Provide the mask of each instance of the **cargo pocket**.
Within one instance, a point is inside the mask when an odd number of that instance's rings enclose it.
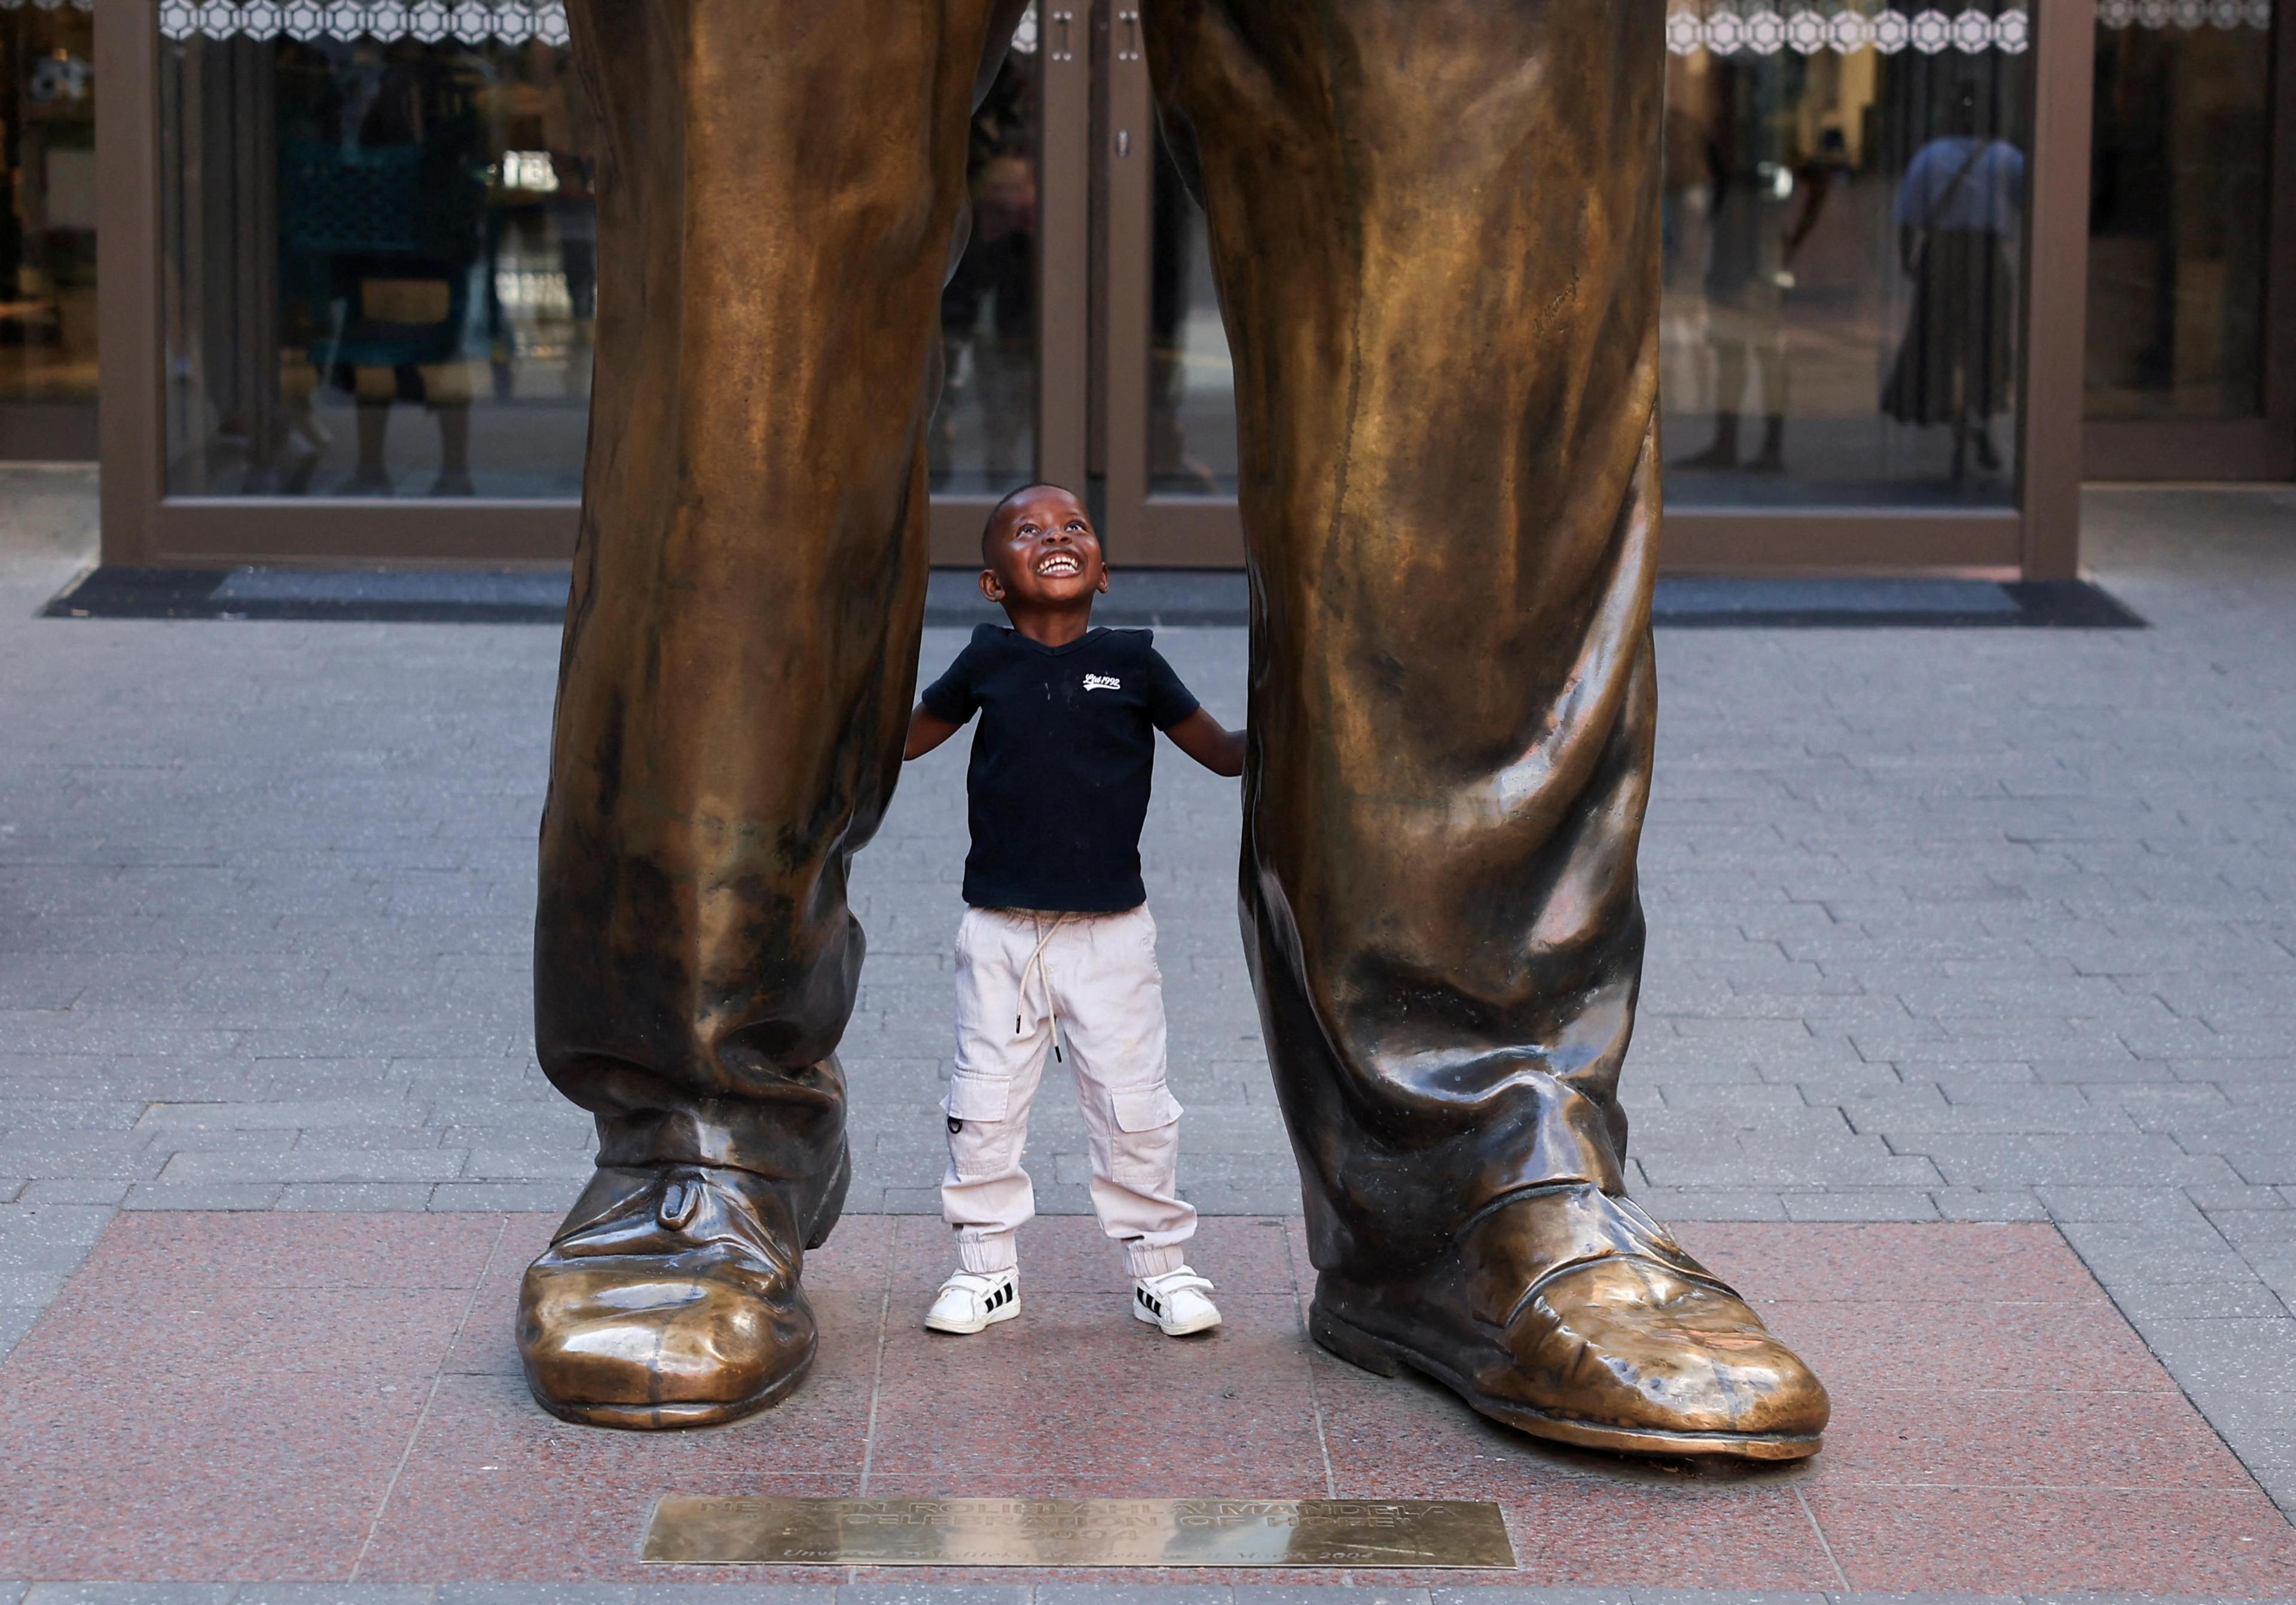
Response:
[[[959,1075],[953,1075],[943,1106],[947,1120],[951,1167],[959,1181],[977,1181],[1010,1173],[1015,1167],[1018,1134],[1008,1120],[1011,1079]]]
[[[1124,1187],[1157,1198],[1176,1191],[1177,1122],[1183,1110],[1164,1083],[1147,1087],[1109,1090],[1115,1129],[1110,1134],[1110,1178]]]
[[[1006,1119],[1010,1101],[1011,1078],[972,1076],[961,1072],[952,1075],[943,1107],[947,1117],[953,1120],[998,1123]]]
[[[1184,1111],[1165,1084],[1160,1083],[1151,1087],[1110,1090],[1116,1126],[1127,1134],[1146,1133],[1177,1122]]]

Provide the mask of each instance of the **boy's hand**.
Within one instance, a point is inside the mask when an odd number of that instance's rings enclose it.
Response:
[[[914,709],[906,741],[903,757],[905,761],[914,760],[935,749],[963,726],[934,716],[921,702]]]
[[[1232,778],[1241,774],[1244,758],[1245,736],[1243,731],[1228,732],[1201,706],[1165,732],[1182,751],[1217,774]],[[913,726],[912,743],[915,741]]]

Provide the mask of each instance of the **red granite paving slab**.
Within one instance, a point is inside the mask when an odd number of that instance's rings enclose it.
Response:
[[[1321,1488],[1324,1482],[1303,1341],[1290,1296],[1223,1296],[1224,1325],[1213,1333],[1177,1340],[1135,1319],[1119,1294],[1029,1293],[1024,1282],[1021,1316],[972,1338],[928,1333],[898,1310],[889,1323],[880,1386],[874,1467],[882,1476],[921,1476],[949,1491],[975,1487],[1002,1494],[1057,1489],[1064,1478],[1141,1478],[1163,1495],[1255,1488],[1270,1478]],[[1016,1470],[1026,1470],[1028,1490],[1009,1483]]]
[[[431,1378],[503,1225],[498,1217],[175,1214],[127,1214],[114,1220],[32,1334],[0,1369],[0,1505],[12,1518],[0,1531],[0,1570],[16,1576],[144,1580],[340,1576],[349,1568],[416,1426]]]
[[[1128,1298],[1131,1285],[1119,1245],[1105,1235],[1090,1216],[1041,1216],[1019,1232],[1021,1275],[1024,1298],[1036,1293],[1102,1293]],[[1190,1264],[1214,1282],[1219,1292],[1230,1294],[1290,1294],[1293,1286],[1283,1220],[1268,1217],[1221,1217],[1204,1218],[1190,1250]],[[898,1220],[892,1273],[896,1295],[931,1292],[956,1266],[955,1247],[947,1224],[930,1216],[902,1216]]]
[[[675,1433],[624,1432],[574,1426],[542,1413],[516,1376],[459,1375],[442,1378],[429,1418],[357,1575],[361,1582],[435,1581],[442,1578],[514,1581],[758,1580],[748,1568],[642,1567],[637,1555],[652,1502],[665,1495],[834,1497],[858,1492],[867,1410],[866,1366],[839,1372],[827,1350],[803,1390],[774,1410],[718,1429]],[[775,1568],[773,1580],[839,1581],[835,1570],[795,1574]],[[831,1293],[818,1302],[832,1313],[857,1302],[857,1296]],[[849,1331],[848,1354],[868,1354],[872,1347]]]
[[[2253,1479],[2180,1394],[2165,1392],[1972,1391],[1875,1390],[1846,1396],[1813,1471],[1825,1485],[1959,1485],[2021,1487],[2064,1486],[2253,1490]]]
[[[883,1216],[846,1216],[836,1224],[827,1243],[805,1253],[803,1280],[808,1290],[829,1289],[876,1292],[885,1289],[890,1275],[895,1232],[901,1217]]]
[[[835,1572],[642,1567],[636,1558],[647,1509],[660,1494],[911,1494],[1490,1497],[1505,1509],[1524,1568],[1519,1574],[1367,1573],[1381,1583],[1538,1582],[1741,1588],[2096,1589],[2243,1594],[2296,1593],[2296,1536],[2137,1341],[2071,1253],[2047,1227],[1756,1224],[1692,1227],[1684,1236],[1819,1365],[1837,1399],[1827,1454],[1800,1469],[1687,1468],[1546,1446],[1481,1420],[1431,1383],[1369,1376],[1315,1350],[1302,1333],[1292,1267],[1307,1267],[1297,1222],[1207,1221],[1199,1265],[1219,1282],[1228,1324],[1209,1339],[1173,1341],[1130,1318],[1117,1252],[1088,1218],[1043,1219],[1024,1238],[1024,1316],[973,1339],[924,1334],[922,1301],[948,1266],[946,1230],[931,1219],[855,1216],[808,1264],[824,1345],[814,1376],[784,1406],[727,1428],[690,1434],[622,1434],[558,1423],[528,1399],[510,1339],[520,1275],[555,1224],[553,1216],[123,1216],[0,1375],[0,1576],[172,1579],[343,1577],[365,1545],[360,1580],[835,1580]],[[1289,1573],[1058,1572],[1063,1580],[1277,1583]],[[1026,1581],[1033,1574],[883,1568],[879,1581]]]
[[[521,1374],[515,1330],[521,1285],[526,1268],[545,1248],[561,1218],[555,1215],[521,1214],[507,1216],[501,1240],[471,1301],[470,1314],[455,1340],[444,1363],[447,1371],[465,1373]]]
[[[2261,1492],[1983,1488],[1891,1489],[1812,1486],[1807,1495],[1851,1588],[1859,1590],[2010,1592],[2066,1589],[2103,1589],[2193,1596],[2284,1597],[2296,1593],[2296,1530]]]
[[[152,1284],[361,1289],[471,1289],[482,1273],[504,1224],[501,1215],[266,1213],[169,1211],[122,1215],[105,1231],[73,1282],[85,1295]]]
[[[1521,1568],[1515,1575],[1485,1574],[1491,1580],[1544,1585],[1595,1584],[1717,1589],[1819,1589],[1841,1587],[1840,1578],[1815,1524],[1792,1486],[1772,1478],[1671,1489],[1637,1483],[1558,1478],[1537,1486],[1488,1493],[1504,1506]]]
[[[7,1403],[0,1425],[0,1573],[26,1578],[109,1578],[134,1581],[337,1577],[346,1575],[422,1412],[435,1351],[398,1368],[296,1374],[286,1387],[258,1368],[225,1377],[168,1378],[165,1386],[132,1390],[114,1378],[81,1379],[52,1363],[8,1364],[1,1374]]]
[[[200,1302],[153,1301],[148,1284],[134,1295],[116,1285],[99,1290],[73,1288],[18,1349],[15,1358],[29,1365],[49,1365],[134,1391],[141,1379],[169,1378],[176,1387],[192,1379],[401,1370],[407,1353],[425,1355],[424,1371],[449,1347],[470,1299],[453,1290],[275,1288],[209,1286],[185,1291]]]
[[[2013,1387],[2046,1389],[2176,1392],[2176,1385],[2114,1307],[2093,1294],[2087,1301],[2023,1305],[1987,1304],[1940,1310],[1937,1302],[1764,1302],[1759,1311],[1766,1323],[1786,1339],[1837,1393],[1911,1387],[1971,1388]]]
[[[1681,1225],[1677,1234],[1686,1248],[1759,1307],[1775,1301],[1909,1302],[1932,1300],[2018,1304],[2096,1300],[2103,1297],[2084,1265],[2053,1228],[2045,1224],[1698,1223]]]

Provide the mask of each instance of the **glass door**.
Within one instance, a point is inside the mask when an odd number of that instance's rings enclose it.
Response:
[[[96,454],[97,330],[95,304],[97,171],[95,163],[92,14],[87,4],[66,5],[49,0],[43,6],[0,8],[0,458],[93,458]]]
[[[981,523],[997,499],[1037,479],[1080,487],[1085,483],[1087,426],[1090,58],[1084,0],[1067,5],[1040,2],[1023,16],[1012,50],[972,124],[968,167],[973,211],[972,233],[942,298],[944,387],[930,437],[933,560],[940,565],[970,566],[977,561]]]
[[[1820,10],[1801,0],[1669,0],[1661,397],[1669,508],[1677,532],[1724,520],[1760,536],[1791,514],[1806,520],[1808,560],[1923,565],[1931,535],[1960,520],[2017,516],[2028,169],[2033,154],[2031,17],[2020,0],[1974,0],[1950,19],[1917,0],[1859,0]],[[1098,246],[1095,472],[1104,475],[1104,522],[1113,559],[1147,566],[1231,567],[1241,560],[1234,376],[1212,288],[1204,220],[1159,139],[1135,0],[1103,0],[1095,190],[1105,218]]]
[[[1204,214],[1183,183],[1158,130],[1136,0],[1116,0],[1095,37],[1104,64],[1095,151],[1105,217],[1100,332],[1103,429],[1098,468],[1104,476],[1104,524],[1111,561],[1145,567],[1234,568],[1242,562],[1234,370],[1212,282]]]
[[[2284,479],[2296,470],[2296,414],[2289,298],[2270,293],[2292,282],[2291,201],[2274,173],[2289,141],[2289,29],[2276,23],[2273,0],[2236,0],[2204,5],[2148,0],[2102,0],[2097,9],[2089,223],[2084,469],[2101,479]]]

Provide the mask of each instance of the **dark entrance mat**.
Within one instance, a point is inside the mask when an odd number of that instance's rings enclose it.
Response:
[[[560,624],[569,584],[567,570],[366,569],[246,568],[221,570],[104,566],[87,573],[55,598],[44,611],[50,618]],[[2143,628],[2144,620],[2105,591],[2084,580],[1997,583],[1959,578],[1753,578],[1681,577],[1660,580],[1652,612],[1660,626],[1710,628],[1971,627]],[[1249,621],[1245,577],[1237,571],[1119,570],[1095,617],[1111,626],[1241,626]],[[1002,621],[1002,613],[980,596],[972,571],[951,569],[931,575],[926,623],[939,627]]]

